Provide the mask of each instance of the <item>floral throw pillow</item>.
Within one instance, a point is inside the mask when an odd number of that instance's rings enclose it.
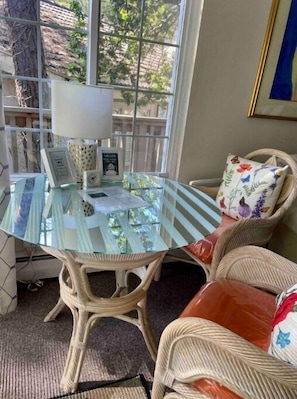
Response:
[[[227,158],[226,165],[221,184],[216,200],[222,212],[235,219],[252,218],[264,218],[269,217],[272,213],[278,198],[286,176],[288,166],[282,167],[268,165],[242,158],[235,155],[229,154]]]
[[[297,366],[297,284],[280,294],[277,298],[277,308],[274,317],[273,326],[269,351],[270,354],[290,364]]]

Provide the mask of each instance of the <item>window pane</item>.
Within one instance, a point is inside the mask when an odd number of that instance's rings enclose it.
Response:
[[[162,162],[167,143],[167,139],[151,137],[144,138],[140,137],[138,138],[134,138],[133,146],[134,156],[132,170],[140,172],[162,172]]]
[[[169,92],[171,87],[171,80],[176,51],[175,47],[161,45],[154,43],[142,43],[140,52],[140,42],[131,39],[106,35],[102,35],[100,39],[100,45],[98,67],[98,82],[121,86],[135,88],[139,87],[157,91]],[[140,67],[138,76],[138,61]]]
[[[114,92],[113,112],[114,118],[117,115],[133,116],[134,112],[135,104],[135,92],[123,89],[122,90],[115,87]],[[118,116],[116,119],[118,120]]]
[[[15,84],[15,80],[13,79],[8,79],[10,78],[3,80],[3,95],[4,105],[7,106],[18,106],[18,102],[16,94]],[[8,123],[6,121],[6,124],[11,124],[10,122]],[[5,112],[5,118],[7,114]]]
[[[16,118],[14,123],[14,119],[10,119],[10,123],[22,126],[31,126],[33,119],[39,119],[38,110],[30,110],[29,122],[27,119],[28,108],[38,108],[39,104],[39,95],[38,82],[37,80],[33,81],[24,79],[6,79],[3,81],[4,95],[4,104],[5,106],[9,105],[17,107],[26,108],[26,109],[15,110],[13,113],[14,118]],[[10,110],[11,112],[14,110]]]
[[[16,130],[11,128],[7,137],[7,141],[9,156],[9,161],[10,171],[13,173],[41,173],[40,145],[40,141],[41,135],[40,131]],[[47,137],[44,137],[44,141],[48,139]],[[45,136],[49,135],[44,133]]]
[[[159,93],[145,92],[138,92],[138,96],[137,117],[144,116],[142,117],[159,118],[165,119],[167,117],[168,106],[171,96],[158,94]],[[162,124],[165,124],[166,121],[162,120]]]
[[[127,87],[136,87],[136,80],[138,57],[138,51],[139,43],[134,40],[130,40],[126,38],[112,36],[102,35],[100,39],[99,60],[98,66],[99,82]]]
[[[7,141],[9,158],[9,162],[10,172],[15,173],[27,173],[26,151],[23,140],[23,136],[22,132],[12,130],[7,133]]]
[[[46,27],[41,27],[45,58],[47,65],[47,75],[52,74],[63,77],[74,79],[81,81],[85,80],[86,68],[85,60],[86,54],[87,39],[85,35],[76,35],[71,31]],[[76,44],[75,49],[73,45],[74,40]]]
[[[77,19],[74,14],[69,8],[61,6],[54,1],[52,2],[48,2],[40,1],[40,19],[42,23],[53,24],[63,26],[63,27],[74,28],[76,23]]]
[[[34,127],[34,122],[39,124],[40,112],[38,109],[39,106],[43,105],[43,114],[46,114],[47,120],[45,128],[49,128],[50,120],[51,118],[49,110],[50,106],[50,92],[48,83],[41,83],[41,81],[33,80],[20,79],[8,78],[3,79],[3,93],[5,109],[6,124],[9,125],[23,127]],[[39,93],[40,89],[39,86],[41,86],[42,96],[42,104],[39,98]],[[26,101],[23,100],[23,96],[26,96]]]
[[[144,11],[143,34],[143,38],[160,42],[177,43],[177,35],[178,23],[180,8],[180,0],[146,0],[145,3]]]
[[[42,143],[50,143],[52,134],[50,133],[51,123],[51,115],[48,109],[41,110],[35,107],[28,107],[23,104],[18,105],[17,93],[20,87],[25,88],[31,87],[26,92],[36,91],[35,98],[32,105],[38,105],[38,94],[39,90],[37,81],[35,82],[19,79],[17,80],[8,78],[3,81],[4,92],[5,114],[5,123],[7,127],[7,139],[10,158],[9,160],[11,172],[17,173],[28,172],[40,172],[40,150]],[[48,84],[43,84],[43,94],[48,93]]]
[[[0,5],[1,15],[5,15],[7,17],[18,18],[25,19],[31,21],[36,21],[37,19],[37,8],[38,0],[32,1],[12,0],[6,1],[8,0],[0,0]]]
[[[7,30],[8,46],[8,51],[10,51],[14,54],[13,63],[11,63],[11,72],[17,75],[27,76],[34,77],[38,77],[37,39],[37,27],[33,25],[23,23],[15,22],[5,22],[1,21]]]
[[[156,91],[166,92],[170,92],[171,85],[173,66],[176,50],[175,48],[171,47],[154,44],[143,44],[141,54],[140,62],[140,66],[139,87],[148,89]]]
[[[165,136],[166,124],[166,119],[150,118],[143,117],[145,118],[136,117],[135,130],[135,135],[157,136]]]
[[[113,0],[101,0],[101,13],[102,21],[100,26],[100,30],[114,34],[125,36],[139,37],[140,32],[141,14],[141,1],[137,0],[127,0],[123,1]]]

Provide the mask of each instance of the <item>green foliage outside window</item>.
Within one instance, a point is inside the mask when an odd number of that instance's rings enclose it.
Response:
[[[138,106],[144,106],[153,101],[157,101],[162,107],[167,106],[163,92],[170,92],[173,60],[173,52],[168,51],[168,46],[163,46],[161,43],[173,41],[177,26],[178,10],[177,6],[158,2],[154,0],[112,0],[102,3],[99,43],[98,82],[108,84],[133,88],[140,87],[144,90],[137,100]],[[86,80],[86,33],[79,31],[71,33],[70,50],[77,55],[77,62],[69,64],[68,72],[77,80],[83,84]],[[71,0],[68,6],[75,14],[77,18],[75,28],[79,30],[86,30],[86,19],[82,4],[77,0]],[[122,88],[122,95],[127,105],[134,102],[134,92]],[[138,56],[143,64],[137,76],[137,62]],[[158,61],[158,65],[153,65],[152,60]],[[144,43],[140,41],[140,37],[146,39]],[[141,24],[142,17],[144,22]]]

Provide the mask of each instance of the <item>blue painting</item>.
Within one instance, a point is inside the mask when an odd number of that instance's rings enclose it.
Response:
[[[297,101],[297,49],[297,0],[292,0],[284,36],[276,69],[275,75],[274,77],[270,94],[270,99],[274,99],[292,101]]]

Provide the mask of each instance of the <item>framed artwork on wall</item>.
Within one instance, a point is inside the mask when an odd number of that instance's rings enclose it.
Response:
[[[251,117],[257,117],[281,119],[297,120],[297,0],[273,0],[261,55],[251,102],[248,114]]]
[[[123,150],[118,148],[109,148],[99,147],[98,150],[99,169],[101,172],[101,180],[123,180]]]
[[[58,187],[65,184],[72,184],[77,182],[76,173],[69,154],[67,148],[63,147],[56,147],[54,148],[45,148],[41,149],[41,155],[42,159],[49,182],[51,187]]]

